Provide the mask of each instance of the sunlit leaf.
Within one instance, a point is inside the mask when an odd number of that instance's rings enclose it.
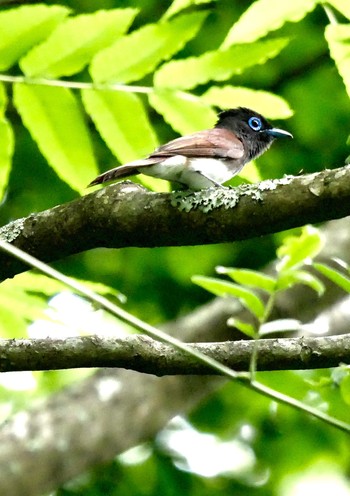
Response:
[[[0,117],[4,117],[5,115],[6,108],[8,101],[7,95],[6,93],[5,86],[1,81],[0,83]]]
[[[26,53],[29,49],[46,38],[57,25],[61,21],[67,16],[70,10],[62,6],[30,5],[32,6],[24,6],[6,11],[0,12],[0,70],[6,70],[16,63],[20,57]]]
[[[156,91],[149,94],[149,103],[155,110],[163,116],[166,122],[175,130],[183,135],[192,133],[207,128],[213,127],[217,119],[217,115],[212,108],[197,97],[183,92],[165,91]]]
[[[157,138],[141,100],[136,94],[125,92],[84,90],[82,93],[83,102],[87,111],[91,117],[102,137],[108,146],[121,163],[123,163],[144,157],[154,150],[159,144]],[[138,179],[144,186],[154,191],[169,191],[171,183],[148,176],[142,175]]]
[[[339,72],[344,82],[348,95],[350,96],[350,24],[330,24],[326,26],[325,36],[329,46],[330,53],[335,62]]]
[[[127,36],[124,36],[111,46],[98,53],[92,61],[90,72],[94,81],[99,83],[108,82],[115,82],[124,83],[138,80],[153,71],[158,64],[180,50],[190,39],[194,37],[200,28],[207,14],[203,12],[179,16],[172,20],[145,26]]]
[[[211,3],[217,0],[174,0],[171,5],[165,13],[163,17],[165,19],[167,19],[173,16],[183,10],[193,5],[198,5],[207,3]]]
[[[318,4],[317,0],[295,0],[291,1],[271,0],[256,0],[243,14],[239,20],[235,23],[229,32],[223,43],[224,49],[234,44],[252,42],[263,37],[271,31],[278,29],[286,22],[295,22],[299,21]]]
[[[180,60],[172,61],[162,66],[156,73],[154,79],[155,85],[159,87],[175,88],[180,89],[190,89],[200,84],[204,84],[211,80],[222,81],[227,79],[235,74],[240,74],[249,67],[259,64],[263,64],[269,59],[277,56],[281,51],[290,41],[286,38],[276,38],[276,39],[248,44],[235,45],[225,50],[220,50],[208,52],[200,56]]]
[[[234,327],[240,331],[248,337],[253,338],[257,337],[257,332],[255,328],[252,324],[248,323],[236,318],[233,317],[228,319],[227,324],[228,326],[233,327]]]
[[[283,245],[280,246],[277,251],[277,255],[280,260],[277,268],[279,272],[285,271],[299,266],[311,260],[319,253],[323,246],[324,242],[320,231],[310,226],[305,226],[300,236],[292,236],[285,239]]]
[[[202,95],[202,99],[209,104],[222,108],[231,108],[241,106],[254,109],[268,118],[275,119],[284,119],[292,116],[293,112],[288,103],[282,98],[269,92],[250,89],[242,87],[226,86],[222,87],[212,86],[207,92]]]
[[[113,9],[106,11],[101,10],[91,14],[76,16],[60,24],[47,40],[32,49],[20,62],[20,67],[27,76],[34,77],[57,78],[63,76],[68,76],[80,71],[91,59],[96,53],[110,45],[127,30],[139,10],[130,8],[128,9]]]
[[[12,157],[14,150],[14,134],[11,125],[5,117],[5,112],[7,100],[5,89],[2,83],[0,83],[0,201],[3,196],[7,185],[12,163]]]
[[[276,280],[272,277],[260,272],[246,269],[241,269],[226,267],[219,266],[215,268],[218,274],[226,274],[238,283],[246,286],[261,289],[266,291],[270,293],[274,291],[276,284]]]
[[[0,201],[3,196],[7,185],[12,163],[12,157],[14,150],[14,134],[11,126],[9,122],[4,117],[0,117]]]
[[[4,310],[4,317],[6,317],[6,324],[3,320],[2,331],[9,337],[24,337],[18,334],[18,331],[23,332],[24,326],[29,323],[40,318],[42,319],[47,318],[44,313],[44,311],[47,307],[46,301],[41,297],[27,292],[20,288],[8,286],[0,286],[0,312],[3,316],[2,310]],[[16,326],[7,330],[6,326],[10,324]]]
[[[350,19],[350,4],[348,0],[328,0],[327,3],[334,7],[334,8],[340,12],[346,17],[349,19]]]
[[[2,282],[0,288],[15,288],[33,293],[40,293],[47,296],[52,296],[60,292],[67,290],[67,286],[58,280],[48,277],[44,275],[31,272],[26,272],[17,275],[12,279],[8,279]],[[86,286],[90,289],[99,294],[106,295],[112,295],[119,299],[122,303],[126,300],[125,296],[114,288],[101,283],[85,280],[75,278],[75,280]]]
[[[342,397],[344,401],[347,405],[350,405],[350,376],[349,371],[345,376],[340,383],[340,390]]]
[[[41,86],[29,86],[17,84],[14,88],[14,101],[23,121],[45,157],[57,174],[75,190],[82,192],[93,177],[97,175],[98,171],[88,130],[82,110],[73,93],[69,89]]]
[[[2,300],[0,292],[0,311],[1,315],[0,324],[0,338],[24,338],[27,334],[26,330],[27,330],[28,323],[22,316],[22,315],[15,311],[13,305],[9,307],[7,305],[8,303],[6,299]]]
[[[323,294],[325,290],[324,284],[315,276],[306,271],[298,270],[292,270],[288,271],[283,271],[278,279],[277,284],[277,290],[284,290],[293,286],[297,284],[301,284],[306,285],[317,292],[320,297]]]
[[[314,263],[313,265],[316,269],[333,282],[345,291],[350,293],[350,278],[344,274],[337,270],[325,264],[319,263]]]
[[[83,90],[82,95],[84,104],[87,111],[93,120],[98,130],[108,146],[121,163],[130,161],[141,158],[150,153],[158,146],[158,142],[141,100],[137,95],[126,92]]]
[[[0,337],[23,337],[27,335],[26,331],[28,324],[36,320],[51,320],[46,310],[48,308],[47,299],[48,298],[67,290],[67,286],[60,282],[54,279],[41,274],[27,272],[5,281],[0,286]],[[96,293],[111,296],[124,303],[127,298],[118,291],[101,283],[97,283],[84,280],[77,280]]]
[[[217,296],[225,297],[226,296],[232,296],[238,298],[240,302],[258,318],[263,318],[265,308],[261,299],[250,290],[233,283],[215,278],[200,276],[193,276],[191,281]]]

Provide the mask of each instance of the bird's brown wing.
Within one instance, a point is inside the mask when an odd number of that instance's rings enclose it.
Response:
[[[201,157],[231,159],[240,159],[244,154],[244,150],[243,143],[229,130],[222,128],[215,128],[208,130],[199,132],[172,140],[166,144],[161,146],[152,153],[149,157],[150,159],[160,157],[168,157],[178,155],[182,155],[188,157]]]

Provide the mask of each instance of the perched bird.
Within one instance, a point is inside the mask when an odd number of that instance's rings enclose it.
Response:
[[[89,184],[90,186],[142,173],[143,174],[179,183],[193,190],[198,190],[221,185],[240,172],[244,165],[267,150],[276,137],[294,137],[290,133],[284,130],[275,128],[261,115],[251,109],[240,107],[235,109],[226,110],[219,113],[217,123],[213,129],[201,131],[175,139],[159,147],[145,159],[137,160],[115,168],[100,175]]]

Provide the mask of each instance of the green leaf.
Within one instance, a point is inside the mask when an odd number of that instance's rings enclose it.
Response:
[[[59,281],[41,274],[38,274],[30,272],[19,274],[12,279],[7,279],[1,284],[0,288],[14,288],[28,292],[35,293],[40,293],[48,296],[52,296],[63,291],[67,291],[67,286]],[[97,293],[105,295],[112,295],[118,298],[120,301],[125,302],[125,296],[114,288],[103,284],[85,280],[75,279]]]
[[[319,253],[323,246],[323,239],[320,232],[311,226],[305,226],[300,236],[295,236],[287,237],[282,245],[277,249],[277,255],[280,260],[277,267],[278,272],[280,273],[299,266],[309,261],[315,257]]]
[[[192,57],[182,60],[172,61],[164,65],[156,72],[154,80],[156,86],[161,87],[184,89],[190,89],[200,84],[204,84],[211,80],[220,81],[226,80],[235,74],[240,74],[246,69],[257,64],[263,64],[270,58],[277,56],[280,52],[290,41],[286,38],[276,38],[276,39],[248,44],[236,45],[225,50],[210,51],[198,57]]]
[[[47,277],[47,276],[30,272],[20,274],[16,275],[13,279],[8,279],[1,283],[0,288],[8,288],[12,289],[15,288],[18,290],[23,290],[27,292],[38,293],[44,294],[46,296],[52,296],[67,288],[64,284],[52,278]]]
[[[266,91],[261,91],[240,87],[226,86],[222,87],[212,86],[207,92],[202,95],[202,99],[207,103],[222,108],[230,108],[238,106],[253,108],[260,113],[269,118],[274,119],[284,119],[292,116],[293,112],[288,103],[283,98]]]
[[[349,96],[350,96],[350,24],[330,24],[326,27],[325,36],[329,46],[330,53],[336,64],[338,71],[342,78]]]
[[[94,122],[99,132],[116,157],[123,163],[140,158],[150,153],[158,146],[158,142],[141,100],[137,95],[127,92],[109,91],[83,90],[82,93],[83,102],[87,111]]]
[[[219,266],[215,268],[218,274],[225,274],[238,283],[246,286],[256,288],[267,291],[269,293],[274,292],[276,284],[276,280],[272,277],[257,271],[250,270],[246,269],[241,269]]]
[[[12,158],[14,150],[14,134],[11,126],[9,122],[4,117],[0,117],[0,199],[2,199],[7,185],[12,163]]]
[[[257,0],[246,10],[238,21],[232,27],[223,43],[223,48],[227,48],[234,44],[252,42],[263,37],[271,31],[277,30],[286,22],[297,22],[304,18],[307,13],[313,10],[317,3],[317,0],[295,0],[291,1],[271,0]]]
[[[38,46],[34,47],[20,62],[20,67],[27,76],[34,77],[57,78],[74,74],[82,70],[86,64],[90,62],[92,58],[96,53],[110,45],[119,37],[126,32],[139,10],[130,8],[128,9],[115,9],[106,11],[102,10],[92,14],[77,16],[66,21],[58,26],[48,39]]]
[[[149,103],[157,112],[161,114],[171,127],[179,133],[184,135],[192,133],[202,129],[210,128],[215,124],[217,117],[213,109],[196,96],[182,92],[177,92],[164,90],[162,91],[159,90],[149,94]]]
[[[90,72],[94,81],[99,83],[112,82],[125,83],[138,80],[153,71],[158,64],[180,50],[190,39],[194,37],[200,28],[207,14],[203,13],[193,13],[177,17],[173,20],[145,26],[127,36],[121,38],[111,46],[98,53],[93,59],[90,68]]]
[[[340,12],[346,17],[349,19],[350,19],[350,4],[348,0],[330,0],[326,2],[334,7],[334,8]]]
[[[236,328],[248,337],[253,338],[257,337],[257,332],[255,328],[252,324],[242,321],[242,320],[232,317],[228,319],[227,324],[230,327],[234,327]]]
[[[314,263],[313,265],[316,269],[333,282],[345,291],[350,293],[350,278],[344,274],[333,268],[325,264],[319,263]]]
[[[11,287],[7,285],[6,287],[1,286],[0,291],[0,312],[2,316],[2,309],[7,313],[7,324],[16,322],[17,329],[6,329],[5,325],[2,331],[13,337],[18,337],[18,330],[23,331],[23,326],[27,323],[33,322],[35,320],[41,318],[41,319],[46,318],[44,311],[47,307],[46,300],[41,297],[28,293],[19,288]],[[12,313],[14,317],[12,318],[8,313]],[[22,319],[22,325],[20,322]]]
[[[27,336],[27,330],[28,322],[14,309],[13,305],[9,307],[7,305],[8,302],[5,299],[2,303],[1,292],[0,295],[0,311],[1,315],[0,324],[0,338],[22,338]]]
[[[38,319],[44,319],[51,320],[45,311],[47,308],[47,298],[67,290],[67,285],[41,274],[27,272],[5,281],[0,286],[0,336],[5,337],[21,337],[25,336],[28,323],[32,322]],[[116,298],[121,302],[125,302],[125,296],[118,291],[106,285],[89,281],[81,280],[77,280],[96,293],[112,296]]]
[[[289,271],[283,271],[278,279],[277,284],[277,290],[281,291],[291,287],[297,284],[301,284],[306,285],[317,292],[320,297],[323,294],[325,290],[324,284],[315,276],[305,271],[293,269]]]
[[[261,299],[256,295],[252,291],[227,281],[223,281],[219,279],[202,276],[192,276],[191,281],[214,294],[221,297],[232,296],[238,298],[242,305],[244,306],[259,319],[263,317],[265,309],[264,305]]]
[[[0,201],[4,194],[7,185],[12,163],[12,158],[14,150],[14,134],[11,125],[5,117],[5,111],[7,103],[7,98],[4,86],[1,82],[0,85]]]
[[[0,83],[0,117],[4,117],[8,101],[7,95],[6,93],[5,86],[1,81]]]
[[[341,379],[340,386],[340,390],[342,397],[342,398],[347,405],[350,405],[350,377],[349,370],[348,372],[342,380]]]
[[[0,70],[7,70],[17,62],[19,58],[27,52],[31,48],[46,38],[56,26],[60,22],[68,15],[71,10],[61,6],[31,5],[33,6],[24,6],[6,11],[0,12]]]
[[[91,117],[103,139],[122,164],[143,157],[153,151],[158,145],[158,140],[149,120],[141,99],[137,95],[130,93],[105,90],[98,91],[92,90],[83,90],[82,93],[83,102],[87,111]],[[169,191],[169,182],[143,175],[139,180],[145,186],[154,191]],[[136,114],[138,119],[133,119]]]
[[[168,9],[163,16],[163,19],[167,19],[173,16],[183,10],[194,5],[199,5],[207,3],[212,3],[213,0],[174,0],[171,5]]]
[[[29,86],[17,84],[14,87],[14,101],[23,121],[45,157],[56,173],[74,189],[81,192],[85,189],[88,183],[98,172],[87,126],[80,106],[72,92],[65,88],[61,88],[42,86]]]

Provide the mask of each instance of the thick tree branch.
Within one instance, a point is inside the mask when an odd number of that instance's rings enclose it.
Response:
[[[218,372],[185,353],[145,336],[133,335],[126,338],[101,338],[97,336],[74,337],[65,339],[38,339],[0,340],[0,371],[46,370],[74,368],[108,367],[123,368],[159,376],[170,375],[216,375]],[[348,334],[341,336],[281,339],[263,339],[258,341],[258,370],[293,370],[336,367],[342,362],[350,363],[350,342]],[[236,371],[248,371],[254,345],[254,341],[244,341],[207,343],[191,343],[192,347]]]
[[[227,242],[241,240],[312,223],[339,218],[350,215],[350,165],[341,168],[298,177],[291,177],[233,189],[214,189],[189,194],[185,197],[179,193],[163,194],[152,193],[130,182],[113,185],[73,201],[13,222],[0,229],[0,236],[43,261],[49,262],[90,249],[100,247],[120,248],[127,247],[181,246]],[[2,253],[0,257],[0,280],[27,269],[22,263]]]

